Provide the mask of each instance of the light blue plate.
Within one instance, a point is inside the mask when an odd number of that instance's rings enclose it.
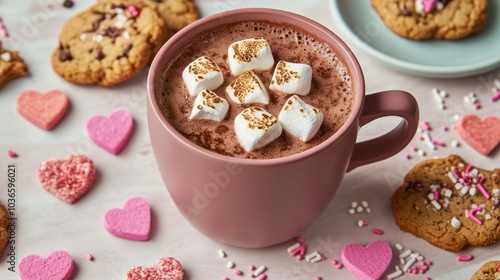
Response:
[[[455,41],[438,40],[414,41],[400,37],[387,28],[370,4],[370,0],[332,0],[334,15],[340,19],[358,46],[370,55],[392,68],[415,75],[438,78],[454,78],[474,75],[486,72],[500,67],[500,0],[490,0],[487,24],[481,32],[468,38]]]

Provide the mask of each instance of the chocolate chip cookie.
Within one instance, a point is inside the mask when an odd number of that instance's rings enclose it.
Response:
[[[1,40],[0,43],[0,88],[8,82],[16,78],[23,76],[27,74],[27,68],[23,59],[19,55],[17,51],[10,51],[3,49]]]
[[[190,0],[140,0],[143,4],[154,9],[158,13],[165,23],[168,29],[170,34],[172,34],[178,31],[187,25],[193,22],[199,18],[199,15],[195,4]],[[99,2],[105,2],[114,1],[116,0],[99,0]],[[122,0],[121,2],[125,3],[125,4],[131,0]]]
[[[8,214],[4,206],[0,204],[0,256],[2,255],[7,245],[8,239],[7,229],[8,225]]]
[[[143,5],[138,1],[127,1],[127,4],[122,4],[119,0],[102,3],[98,3],[87,10],[73,17],[65,24],[59,38],[59,46],[54,50],[51,60],[53,68],[60,76],[71,82],[79,84],[95,84],[106,87],[113,86],[130,78],[139,72],[151,61],[155,54],[166,40],[168,35],[163,21],[153,9]]]
[[[403,185],[398,188],[392,197],[392,211],[397,224],[401,229],[426,240],[432,244],[441,248],[452,251],[458,251],[467,246],[482,246],[491,244],[500,239],[500,169],[489,171],[472,166],[456,155],[451,155],[446,158],[427,160],[418,164],[406,175]]]
[[[491,261],[486,263],[472,276],[471,280],[500,280],[500,261]]]
[[[482,30],[486,23],[487,17],[488,0],[378,0],[371,0],[372,5],[385,23],[392,31],[403,37],[414,40],[441,39],[452,40],[461,39],[469,36]]]

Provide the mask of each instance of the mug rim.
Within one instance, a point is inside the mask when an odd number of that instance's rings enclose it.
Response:
[[[365,91],[365,81],[360,65],[354,54],[344,41],[332,31],[323,25],[302,15],[282,10],[267,8],[241,8],[217,13],[200,19],[183,28],[171,37],[160,49],[155,56],[148,72],[147,85],[148,102],[151,106],[155,117],[161,124],[176,140],[189,149],[208,158],[219,161],[224,161],[231,164],[244,165],[271,166],[299,161],[317,154],[342,139],[354,125],[358,126],[357,121],[363,106]],[[163,73],[158,71],[161,67],[161,60],[166,53],[170,52],[170,48],[176,46],[178,40],[187,36],[191,38],[209,29],[225,24],[246,21],[259,21],[279,22],[279,19],[286,19],[285,23],[302,29],[312,34],[332,48],[339,59],[342,63],[351,79],[354,98],[350,115],[338,131],[324,141],[309,149],[292,155],[269,159],[254,159],[240,158],[224,155],[211,151],[192,142],[174,128],[162,113],[156,98],[155,81]],[[206,28],[207,23],[214,23]],[[175,53],[170,56],[175,57]]]

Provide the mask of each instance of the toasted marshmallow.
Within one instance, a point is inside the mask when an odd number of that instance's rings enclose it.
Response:
[[[229,108],[229,104],[227,100],[217,95],[213,92],[209,90],[202,90],[197,96],[194,103],[193,108],[190,115],[190,119],[203,119],[212,120],[220,122],[224,119],[227,113]]]
[[[280,60],[277,65],[274,71],[270,86],[270,89],[289,94],[307,95],[310,90],[312,78],[312,68],[306,64],[286,62],[287,61]]]
[[[322,112],[318,109],[306,103],[298,96],[294,95],[288,99],[279,114],[278,119],[281,125],[285,131],[293,135],[303,141],[306,142],[313,138],[321,126],[324,117]]]
[[[270,46],[267,40],[259,37],[260,38],[254,38],[238,41],[231,44],[228,49],[228,64],[233,75],[237,76],[251,70],[270,70],[274,64],[274,60]]]
[[[220,69],[216,63],[206,56],[203,56],[198,58],[189,64],[184,70],[182,74],[182,77],[190,95],[191,96],[196,96],[200,92],[205,89],[209,90],[213,90],[219,87],[223,82],[223,75]]]
[[[276,118],[264,109],[259,107],[249,107],[236,116],[234,121],[235,131],[238,140],[241,145],[247,151],[251,151],[263,147],[273,141],[281,135],[282,131],[282,127]]]
[[[266,89],[259,77],[252,71],[250,71],[241,75],[237,78],[226,88],[226,92],[230,99],[239,104],[245,104],[258,103],[269,104],[269,97]]]

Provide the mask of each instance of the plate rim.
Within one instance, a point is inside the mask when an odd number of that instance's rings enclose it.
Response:
[[[358,47],[380,62],[396,70],[424,77],[439,78],[456,78],[472,76],[490,71],[500,67],[500,51],[496,57],[494,57],[489,61],[481,62],[459,66],[433,66],[405,61],[394,57],[381,51],[367,43],[354,33],[342,14],[338,2],[342,0],[329,0],[331,9],[335,18],[336,17],[347,35],[352,39],[353,39]]]

